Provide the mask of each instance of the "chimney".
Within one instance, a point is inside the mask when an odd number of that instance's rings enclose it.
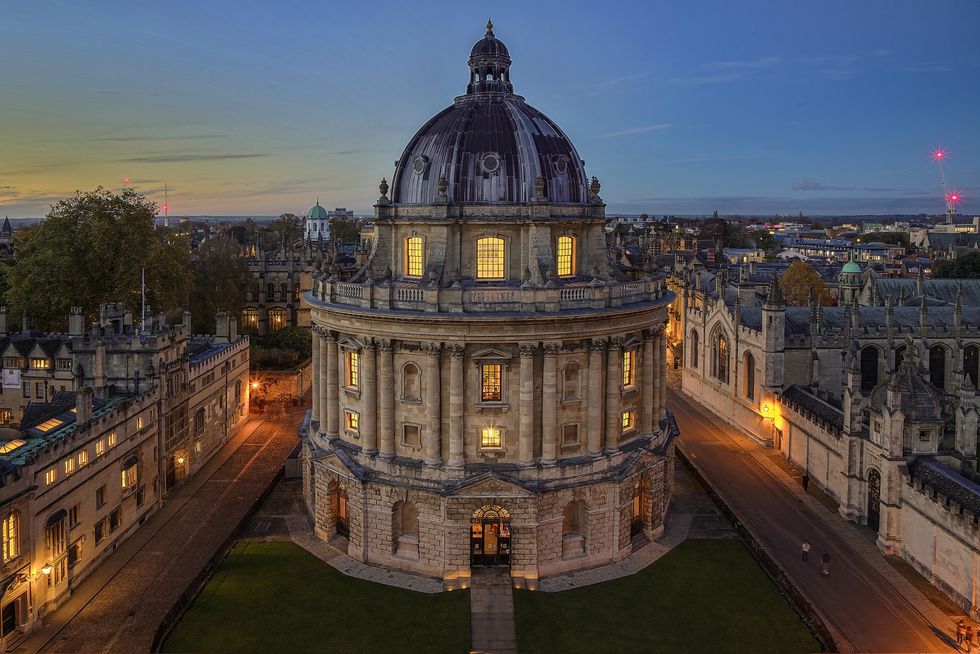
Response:
[[[216,322],[215,341],[218,342],[225,343],[229,342],[229,317],[227,313],[223,311],[219,311],[216,316]]]
[[[191,312],[185,310],[182,314],[182,320],[183,324],[187,331],[189,335],[193,333],[191,327]]]
[[[7,307],[4,305],[0,307],[0,336],[7,336]]]
[[[229,342],[235,342],[238,340],[237,323],[237,319],[233,315],[229,319]]]
[[[69,326],[69,336],[84,336],[84,316],[81,307],[72,307],[70,311],[68,320]]]
[[[92,416],[93,388],[86,386],[79,389],[76,393],[76,424],[83,425],[89,421]]]

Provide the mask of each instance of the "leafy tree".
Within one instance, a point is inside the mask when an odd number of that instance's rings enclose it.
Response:
[[[774,236],[767,229],[757,229],[747,233],[747,237],[755,242],[755,247],[767,252],[775,249],[776,245]]]
[[[980,253],[971,253],[957,259],[941,261],[935,266],[934,273],[935,277],[942,278],[972,279],[980,277]]]
[[[190,288],[189,255],[186,239],[154,230],[156,204],[129,188],[118,194],[100,187],[93,192],[80,192],[53,205],[47,217],[34,227],[20,230],[15,234],[17,259],[10,271],[7,300],[16,314],[27,310],[35,327],[47,330],[63,329],[71,307],[80,306],[90,320],[96,319],[100,303],[120,300],[138,317],[141,304],[141,270],[145,269],[147,304],[155,309],[170,310],[185,306]]]
[[[330,222],[330,231],[331,237],[337,240],[337,242],[356,242],[360,240],[360,227],[356,221],[343,217],[335,217]]]
[[[198,333],[214,333],[216,312],[223,310],[237,318],[244,307],[246,298],[246,290],[251,280],[246,260],[242,255],[240,247],[235,240],[226,236],[206,240],[198,249],[192,265],[193,275],[193,289],[190,306],[194,331]]]
[[[820,275],[806,262],[796,259],[789,266],[779,282],[787,306],[806,306],[812,290],[814,299],[819,299],[824,306],[831,304],[831,297],[830,292]]]
[[[278,238],[285,242],[288,246],[303,237],[304,229],[304,223],[303,219],[291,213],[283,213],[271,224],[271,229],[278,234]]]

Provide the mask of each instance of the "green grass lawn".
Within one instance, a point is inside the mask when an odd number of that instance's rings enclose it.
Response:
[[[522,654],[560,652],[564,654],[614,652],[743,652],[764,653],[819,652],[820,646],[801,619],[739,540],[693,540],[687,541],[638,574],[614,581],[557,593],[515,591],[518,645]]]
[[[164,644],[164,652],[328,652],[332,653],[385,652],[466,652],[469,647],[469,600],[467,591],[434,594],[423,594],[347,577],[291,542],[243,542],[236,545]]]

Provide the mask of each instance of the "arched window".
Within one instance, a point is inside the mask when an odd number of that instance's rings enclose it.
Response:
[[[580,380],[581,370],[580,365],[576,362],[571,362],[563,369],[563,379],[562,400],[575,400],[580,398]]]
[[[557,244],[556,259],[557,277],[570,277],[576,275],[576,260],[577,256],[576,239],[574,236],[566,235],[558,237]]]
[[[975,387],[978,387],[978,379],[980,379],[980,348],[976,345],[970,345],[965,348],[964,353],[964,370],[967,376]]]
[[[286,326],[286,309],[281,307],[273,307],[268,310],[269,331],[278,331]]]
[[[754,400],[755,378],[755,364],[754,357],[750,352],[746,351],[743,358],[744,397],[750,401]]]
[[[691,331],[690,348],[691,352],[690,359],[692,368],[697,369],[699,366],[699,335],[696,329]]]
[[[2,540],[3,544],[2,555],[2,560],[4,564],[19,556],[20,552],[19,541],[20,536],[19,521],[19,514],[14,512],[3,519],[2,528]]]
[[[248,307],[242,310],[242,314],[243,326],[246,331],[254,331],[258,329],[259,312],[257,308],[252,307]]]
[[[415,505],[410,502],[395,502],[392,511],[392,542],[394,554],[400,558],[419,559],[419,544],[418,511]]]
[[[906,355],[906,345],[902,345],[895,348],[894,352],[895,370],[899,368]]]
[[[288,301],[288,283],[280,283],[280,301]]]
[[[879,360],[879,351],[877,347],[873,346],[866,346],[861,350],[860,357],[861,393],[867,393],[878,385]]]
[[[407,277],[420,278],[423,274],[423,241],[422,237],[416,236],[412,236],[405,239],[404,252],[404,275]]]
[[[402,400],[409,401],[420,401],[420,377],[421,375],[419,367],[413,363],[408,363],[403,367],[402,374]]]
[[[587,506],[584,501],[579,500],[570,502],[564,506],[562,529],[562,558],[575,558],[586,555],[586,540],[588,533],[588,525]]]
[[[713,374],[715,378],[724,383],[728,383],[729,379],[729,360],[730,356],[728,340],[724,334],[719,332],[713,339],[712,344],[712,362]]]
[[[946,356],[946,350],[943,346],[937,345],[929,348],[929,375],[931,383],[940,388],[945,388]]]
[[[477,280],[499,280],[505,278],[505,243],[503,238],[495,237],[485,237],[477,240]]]

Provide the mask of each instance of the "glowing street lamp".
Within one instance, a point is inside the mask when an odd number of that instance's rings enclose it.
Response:
[[[52,566],[51,564],[46,562],[40,569],[41,573],[45,575],[49,575],[50,574],[52,570]]]

